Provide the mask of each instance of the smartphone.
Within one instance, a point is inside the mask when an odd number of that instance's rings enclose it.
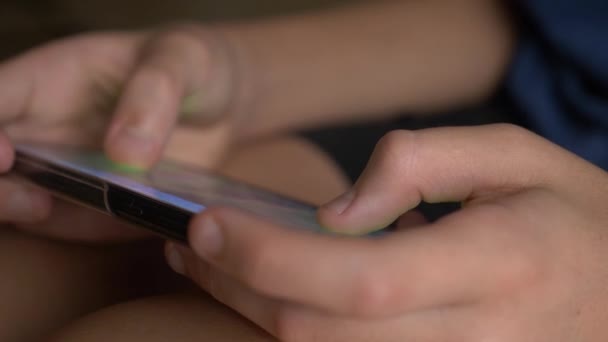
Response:
[[[66,146],[50,145],[20,144],[16,146],[16,157],[13,172],[50,191],[57,196],[97,210],[146,228],[167,238],[186,243],[187,237],[187,227],[192,216],[211,206],[226,206],[239,208],[286,226],[317,232],[325,232],[317,222],[315,206],[246,184],[194,167],[168,161],[161,162],[148,171],[140,172],[119,165],[108,160],[101,151]]]

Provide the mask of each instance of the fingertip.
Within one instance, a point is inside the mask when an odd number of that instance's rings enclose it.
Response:
[[[356,193],[353,188],[323,206],[324,210],[329,212],[333,212],[334,214],[339,216],[343,214],[347,211],[354,201],[356,196]]]
[[[118,137],[106,140],[104,147],[106,155],[115,165],[120,171],[130,173],[143,172],[151,168],[160,158],[161,148],[152,144],[139,144],[135,141],[132,141],[128,138]]]
[[[320,207],[317,211],[317,219],[322,227],[333,232],[348,232],[352,230],[352,225],[349,225],[349,210],[355,200],[356,194],[353,188]]]
[[[356,192],[352,189],[333,200],[320,207],[317,211],[317,219],[323,228],[334,233],[337,233],[349,235],[356,235],[365,230],[357,225],[356,212],[353,213],[353,207],[356,207]]]
[[[212,211],[216,211],[212,208],[205,208],[205,209],[192,217],[188,225],[188,229],[187,233],[188,237],[188,241],[190,248],[194,249],[199,239],[198,232],[199,234],[199,228],[204,222],[206,216],[213,215]]]
[[[353,205],[347,209],[348,210],[340,214],[334,210],[323,206],[318,209],[317,214],[317,220],[324,229],[332,233],[337,234],[351,236],[361,236],[370,234],[386,228],[394,222],[396,218],[377,217],[361,217],[355,208],[361,204]]]
[[[192,221],[189,228],[189,242],[196,254],[207,259],[213,258],[220,254],[222,251],[225,240],[223,229],[215,215],[218,211],[217,209],[215,210],[206,210],[196,216]]]
[[[344,225],[339,214],[332,210],[323,206],[318,208],[316,216],[317,220],[322,227],[327,230],[332,231],[339,231],[344,229]]]
[[[146,115],[138,111],[134,112],[122,110],[118,110],[114,115],[114,121],[107,132],[104,144],[104,149],[108,157],[113,161],[119,164],[131,167],[145,170],[150,168],[161,158],[164,148],[169,136],[171,128],[166,128],[160,129],[154,125],[150,125],[153,115]]]

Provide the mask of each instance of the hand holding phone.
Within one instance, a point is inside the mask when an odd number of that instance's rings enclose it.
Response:
[[[18,145],[14,172],[47,189],[58,196],[149,229],[165,237],[183,242],[187,241],[187,227],[192,216],[211,206],[227,206],[239,208],[290,227],[312,231],[323,232],[316,220],[316,208],[308,204],[199,169],[186,165],[163,161],[148,171],[142,172],[123,167],[108,160],[101,151],[57,145]]]

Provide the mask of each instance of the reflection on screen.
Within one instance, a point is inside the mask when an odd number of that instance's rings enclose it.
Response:
[[[111,162],[100,151],[85,151],[68,147],[20,145],[19,150],[74,171],[123,187],[135,192],[193,213],[197,213],[210,206],[228,206],[242,209],[285,225],[317,231],[322,231],[316,220],[316,209],[312,206],[212,174],[202,170],[169,162],[162,162],[147,172],[135,172]]]

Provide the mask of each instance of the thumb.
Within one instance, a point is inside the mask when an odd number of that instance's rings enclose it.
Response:
[[[551,166],[552,162],[549,158],[556,155],[546,152],[552,145],[525,130],[514,126],[501,124],[475,127],[439,128],[416,131],[395,131],[388,134],[379,142],[366,168],[352,189],[319,209],[318,216],[322,225],[331,230],[361,233],[380,229],[387,226],[403,214],[414,208],[422,201],[429,203],[470,201],[494,194],[534,186],[540,186],[550,181],[556,168]]]
[[[118,162],[126,163],[131,166],[145,168],[149,167],[160,158],[181,112],[187,112],[189,116],[200,112],[220,114],[222,98],[221,89],[226,89],[229,77],[221,76],[226,73],[225,68],[212,69],[215,58],[213,44],[207,44],[209,40],[206,35],[201,34],[202,30],[191,27],[184,27],[159,34],[149,41],[142,49],[142,55],[125,87],[106,135],[105,148],[109,157]],[[201,95],[205,95],[205,105],[201,101]]]

